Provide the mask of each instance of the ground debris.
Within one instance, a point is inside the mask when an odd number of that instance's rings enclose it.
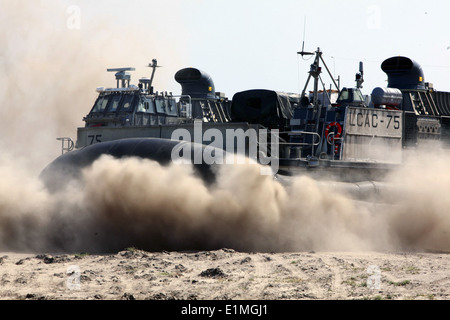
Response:
[[[204,277],[213,278],[222,278],[227,276],[220,268],[216,267],[217,268],[210,268],[205,270],[200,273],[200,276]]]

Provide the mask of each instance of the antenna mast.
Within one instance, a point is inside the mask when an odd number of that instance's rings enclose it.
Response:
[[[154,78],[155,72],[157,67],[161,67],[162,66],[158,66],[157,61],[157,59],[152,59],[152,63],[147,66],[152,68],[152,72],[149,84],[149,87],[153,86],[152,85],[153,80]]]
[[[363,74],[363,63],[364,62],[360,61],[359,66],[359,73],[356,74],[355,79],[355,80],[357,84],[357,88],[362,88],[362,84],[364,81]]]
[[[302,51],[296,53],[303,56],[306,55],[315,55],[314,62],[311,64],[308,78],[301,94],[301,97],[305,97],[305,92],[312,76],[314,80],[313,103],[314,113],[316,113],[316,126],[315,131],[318,131],[321,113],[321,108],[318,102],[318,91],[319,79],[322,84],[324,84],[320,76],[322,69],[320,65],[321,60],[326,69],[336,88],[340,92],[339,88],[335,81],[335,80],[322,57],[322,52],[319,47],[314,53],[309,52],[305,52],[302,47]]]
[[[304,21],[304,30],[303,35],[302,50],[296,53],[302,56],[309,56],[316,55],[314,62],[311,65],[308,78],[304,88],[301,95],[303,97],[305,93],[307,87],[311,76],[315,78],[314,91],[315,98],[314,105],[316,105],[318,81],[320,77],[321,69],[319,65],[320,61],[323,63],[329,75],[338,91],[340,91],[339,87],[336,83],[334,78],[331,73],[322,57],[322,52],[319,47],[315,52],[308,52],[304,51],[304,47],[306,30],[306,15]]]
[[[304,18],[304,29],[303,34],[302,49],[299,53],[298,51],[297,54],[300,54],[302,57],[306,55],[314,55],[314,53],[310,52],[305,52],[304,49],[305,38],[306,30],[306,15]]]
[[[337,90],[340,91],[339,87],[336,82],[329,69],[322,57],[322,51],[318,47],[315,53],[301,51],[296,53],[303,56],[306,55],[316,55],[314,62],[311,64],[308,78],[304,88],[302,92],[302,96],[304,96],[305,92],[310,80],[311,76],[314,77],[316,84],[315,82],[314,90],[316,91],[317,86],[319,78],[320,78],[321,68],[319,64],[321,60],[322,62],[325,67]]]

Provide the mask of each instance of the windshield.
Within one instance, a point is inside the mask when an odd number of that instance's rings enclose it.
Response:
[[[176,101],[174,99],[170,99],[166,102],[168,102],[167,114],[170,115],[177,116],[178,114],[177,110]]]
[[[154,113],[155,113],[155,107],[153,101],[150,99],[144,99],[143,101],[139,101],[138,105],[137,112]]]
[[[364,98],[360,90],[359,89],[355,89],[357,90],[354,90],[354,101],[364,101]]]
[[[337,100],[339,102],[344,101],[348,101],[350,99],[349,94],[349,92],[347,88],[343,88],[341,91],[341,92]]]
[[[117,109],[118,108],[121,97],[120,95],[113,95],[110,99],[109,107],[108,108],[107,112],[115,112]]]
[[[364,98],[360,90],[356,88],[350,88],[352,89],[344,88],[343,88],[337,100],[338,103],[343,102],[351,103],[352,102],[363,102]]]
[[[166,113],[165,106],[165,100],[161,99],[157,99],[155,100],[156,108],[158,113]]]
[[[106,95],[102,95],[100,96],[99,96],[91,112],[103,112],[105,109],[107,105],[108,101],[108,97]]]
[[[125,112],[129,112],[133,110],[132,105],[133,107],[133,100],[134,96],[132,95],[125,95],[123,98],[122,103],[122,107],[121,105],[120,111]]]

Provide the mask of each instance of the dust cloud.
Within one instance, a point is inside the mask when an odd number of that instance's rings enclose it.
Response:
[[[363,202],[357,201],[338,188],[321,184],[306,176],[295,177],[290,185],[284,185],[270,176],[261,175],[258,165],[221,166],[217,173],[217,181],[212,185],[205,184],[189,166],[175,165],[164,167],[150,160],[101,158],[84,171],[80,182],[65,181],[67,188],[56,193],[50,193],[38,178],[39,172],[61,152],[56,137],[72,134],[95,99],[95,87],[111,83],[111,74],[106,74],[105,67],[143,66],[159,54],[171,61],[178,61],[170,45],[166,51],[154,49],[155,40],[126,25],[113,25],[114,17],[104,17],[89,22],[85,2],[80,2],[83,17],[81,30],[69,30],[66,24],[68,3],[46,0],[32,2],[0,0],[0,95],[2,124],[0,130],[0,251],[109,252],[132,246],[148,250],[203,250],[227,247],[242,251],[371,250],[450,250],[449,231],[450,174],[448,168],[450,157],[447,153],[411,157],[405,166],[390,175],[388,179],[392,186],[388,201]],[[152,30],[148,25],[139,30]]]
[[[101,86],[112,87],[116,85],[113,73],[106,72],[106,68],[135,67],[131,83],[137,84],[139,78],[151,74],[150,68],[145,67],[156,57],[161,67],[155,77],[155,86],[165,90],[174,85],[173,73],[188,63],[173,49],[173,41],[182,46],[183,28],[177,29],[177,24],[170,20],[171,28],[163,33],[156,31],[162,17],[158,14],[159,10],[169,10],[171,4],[136,1],[95,1],[37,0],[32,2],[24,0],[0,0],[0,117],[2,121],[0,128],[0,154],[7,153],[36,173],[61,153],[61,143],[55,138],[67,136],[75,140],[76,128],[85,124],[81,120],[89,111],[98,95],[94,89]],[[128,10],[137,17],[132,23],[119,13]],[[172,15],[176,17],[177,8],[172,8]],[[176,32],[180,38],[168,37]]]
[[[380,199],[374,202],[357,201],[335,188],[325,186],[306,176],[297,176],[289,186],[283,185],[271,176],[260,175],[260,167],[254,164],[221,165],[216,173],[217,181],[211,185],[204,183],[188,165],[163,166],[151,160],[135,158],[116,159],[109,156],[103,156],[83,171],[82,179],[55,193],[49,193],[37,178],[31,178],[20,168],[11,169],[11,163],[0,167],[3,179],[0,188],[0,250],[75,252],[112,252],[128,247],[135,247],[147,250],[208,250],[226,247],[242,251],[274,252],[287,251],[358,251],[373,250],[380,251],[403,250],[450,250],[449,234],[450,218],[448,214],[449,200],[446,196],[450,185],[450,175],[445,173],[449,155],[434,158],[427,155],[427,161],[431,166],[424,165],[423,158],[416,157],[390,176],[389,182],[396,186],[387,203]]]

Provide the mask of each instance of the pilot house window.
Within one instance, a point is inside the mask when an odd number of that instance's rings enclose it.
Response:
[[[110,106],[108,110],[108,112],[115,112],[117,109],[118,108],[121,97],[120,95],[116,95],[112,97],[112,102],[111,100]]]
[[[92,112],[103,112],[107,106],[108,100],[107,96],[103,95],[98,98],[96,103],[93,109],[92,108]]]
[[[165,106],[165,100],[161,99],[157,99],[155,100],[157,112],[160,113],[166,113]]]
[[[178,114],[177,110],[176,101],[172,99],[168,99],[170,100],[167,100],[167,113],[168,115],[177,116]]]
[[[342,100],[342,102],[347,101],[350,99],[349,91],[345,88],[344,87],[341,91],[341,92],[337,100],[337,101],[341,102]]]
[[[133,96],[131,95],[126,95],[123,100],[122,106],[120,111],[125,111],[125,112],[133,110],[132,109],[132,104]]]

